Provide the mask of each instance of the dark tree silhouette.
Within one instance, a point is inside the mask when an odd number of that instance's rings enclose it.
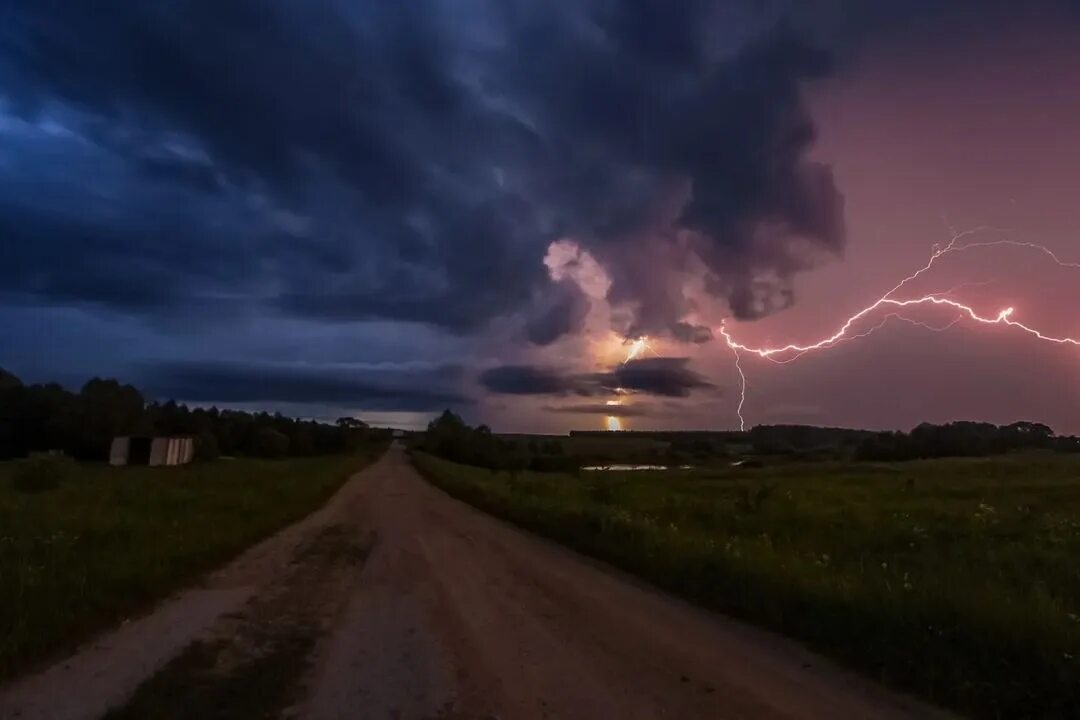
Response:
[[[293,419],[274,414],[188,407],[173,401],[147,403],[135,387],[110,379],[93,378],[74,394],[57,384],[26,385],[11,373],[0,369],[0,459],[23,457],[31,453],[58,450],[81,460],[106,460],[112,438],[119,435],[191,435],[197,439],[196,455],[201,459],[212,459],[220,454],[277,457],[285,455],[313,455],[346,452],[356,448],[376,433],[360,420],[351,417],[334,425]]]

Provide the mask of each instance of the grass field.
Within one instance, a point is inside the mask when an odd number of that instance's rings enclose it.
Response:
[[[0,464],[0,678],[10,677],[54,652],[69,648],[92,632],[139,611],[237,554],[242,549],[317,508],[354,472],[382,453],[381,445],[356,454],[288,460],[225,460],[176,468],[113,468],[103,465],[82,465],[56,490],[39,494],[14,493],[9,480],[13,464]]]
[[[519,435],[499,435],[500,438],[523,446],[555,443],[559,445],[562,454],[573,457],[582,457],[607,456],[619,458],[630,456],[644,456],[650,453],[662,453],[670,446],[670,442],[646,437],[608,437],[602,434],[582,436],[550,436],[517,434]]]
[[[435,484],[477,506],[620,566],[678,594],[791,635],[875,678],[975,716],[993,718],[1080,718],[1080,457],[1047,454],[886,464],[818,463],[774,467],[661,473],[497,474],[418,454],[415,463]]]

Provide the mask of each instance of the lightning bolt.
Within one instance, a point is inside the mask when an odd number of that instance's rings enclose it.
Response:
[[[743,413],[743,409],[745,405],[747,388],[747,379],[741,365],[741,359],[738,348],[729,341],[728,345],[733,351],[735,358],[735,366],[740,379],[740,399],[736,410],[740,427],[740,431],[745,431],[745,419]]]
[[[1013,319],[1015,308],[1008,307],[991,316],[983,315],[969,305],[947,297],[953,290],[906,299],[897,299],[892,297],[908,284],[929,271],[939,259],[946,255],[976,249],[1005,246],[1036,250],[1044,254],[1059,266],[1067,268],[1080,268],[1080,263],[1062,261],[1052,250],[1040,244],[1006,239],[972,242],[960,242],[980,232],[1001,230],[985,226],[959,233],[953,233],[951,240],[943,246],[935,246],[926,264],[906,277],[874,302],[846,319],[834,333],[813,343],[802,345],[793,343],[776,347],[754,347],[738,342],[730,333],[725,320],[721,322],[719,333],[735,355],[736,365],[740,378],[740,401],[736,410],[741,430],[746,428],[743,410],[746,398],[747,380],[740,362],[742,351],[779,364],[790,363],[806,354],[831,348],[841,343],[867,337],[883,327],[892,319],[899,319],[936,332],[943,332],[966,318],[980,324],[1006,326],[1048,343],[1080,347],[1080,338],[1050,335],[1029,325]],[[898,310],[922,306],[946,307],[957,311],[957,318],[944,327],[935,327],[907,318],[897,312],[890,312],[880,323],[861,333],[853,334],[852,329],[862,320],[882,308],[894,308]]]
[[[643,354],[646,350],[651,350],[647,336],[642,336],[630,342],[626,356],[622,363],[624,365],[637,358]]]

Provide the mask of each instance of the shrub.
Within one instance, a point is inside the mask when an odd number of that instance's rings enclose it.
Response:
[[[19,492],[30,493],[38,493],[56,489],[65,479],[69,475],[70,461],[63,457],[40,454],[35,454],[17,463],[11,477],[13,489]]]

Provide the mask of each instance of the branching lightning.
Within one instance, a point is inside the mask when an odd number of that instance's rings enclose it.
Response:
[[[953,290],[905,299],[896,299],[894,295],[932,268],[939,259],[947,254],[998,246],[1007,246],[1038,250],[1059,266],[1067,268],[1080,268],[1080,263],[1062,261],[1053,251],[1040,244],[1007,239],[962,243],[960,242],[976,233],[996,228],[981,227],[955,234],[945,246],[935,246],[926,264],[904,279],[874,302],[846,319],[837,331],[818,341],[803,345],[793,343],[776,347],[755,347],[738,342],[731,334],[725,321],[720,324],[719,333],[735,355],[736,368],[740,378],[740,398],[737,410],[740,429],[745,429],[743,410],[746,401],[747,379],[740,362],[743,351],[778,364],[785,364],[798,359],[808,353],[832,348],[841,343],[869,336],[895,318],[938,332],[943,332],[964,319],[987,325],[1001,325],[1018,330],[1044,342],[1080,347],[1080,338],[1051,335],[1013,318],[1015,308],[1005,307],[995,315],[984,315],[965,303],[947,297]],[[936,306],[957,310],[957,318],[944,327],[934,327],[899,314],[899,310],[922,306]],[[859,322],[882,308],[895,308],[876,325],[861,333],[852,333],[853,329]]]

